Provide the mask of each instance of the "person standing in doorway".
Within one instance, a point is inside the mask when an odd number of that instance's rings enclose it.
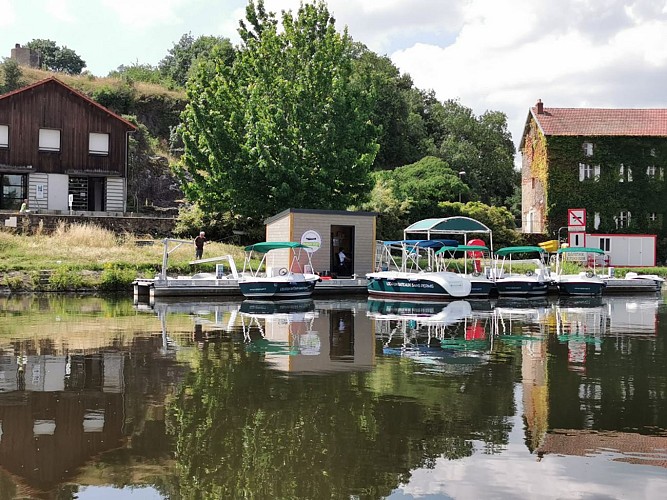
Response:
[[[205,232],[201,231],[198,236],[194,239],[195,251],[195,259],[201,259],[203,256],[204,245],[207,240],[205,236]]]
[[[350,259],[349,258],[346,254],[343,248],[341,248],[338,254],[340,274],[345,274],[346,266],[347,268],[347,263]]]

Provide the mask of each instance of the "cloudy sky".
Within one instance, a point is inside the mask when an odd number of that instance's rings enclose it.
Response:
[[[352,37],[380,54],[387,54],[402,71],[410,74],[418,88],[435,90],[439,100],[456,99],[479,115],[488,109],[505,112],[514,141],[518,143],[529,107],[540,97],[547,107],[666,107],[667,103],[667,0],[328,0],[328,5],[341,30],[347,26]],[[74,50],[86,61],[89,71],[100,77],[122,64],[143,63],[156,65],[183,34],[227,36],[237,43],[238,20],[243,17],[246,0],[0,0],[0,57],[8,57],[14,44],[45,37]],[[298,8],[299,0],[264,0],[269,11]]]

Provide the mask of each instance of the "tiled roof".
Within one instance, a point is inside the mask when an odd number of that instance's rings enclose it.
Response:
[[[538,113],[538,107],[532,107],[531,112],[545,136],[636,136],[667,137],[667,109],[603,109],[581,108],[543,108],[543,113]]]

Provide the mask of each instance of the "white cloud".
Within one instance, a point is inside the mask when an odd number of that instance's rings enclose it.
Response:
[[[76,20],[71,11],[71,4],[70,0],[47,0],[44,10],[51,15],[53,19],[59,22],[72,23]]]
[[[0,0],[0,11],[2,14],[0,17],[0,26],[9,26],[15,22],[15,15],[12,3],[10,0]]]
[[[658,102],[651,101],[658,91],[646,93],[647,82],[640,79],[650,71],[652,84],[657,89],[667,74],[667,17],[657,8],[647,8],[645,2],[572,0],[559,2],[539,2],[532,0],[515,0],[510,3],[493,0],[473,0],[465,6],[463,26],[453,43],[415,43],[390,55],[401,71],[411,74],[417,88],[434,89],[439,100],[457,98],[479,115],[490,108],[507,113],[510,130],[518,144],[528,109],[540,97],[546,106],[641,107],[664,105],[664,97]],[[655,71],[663,75],[656,80]]]
[[[101,0],[102,5],[116,14],[122,24],[134,29],[144,29],[156,26],[180,24],[181,19],[177,12],[179,8],[187,5],[189,0]]]

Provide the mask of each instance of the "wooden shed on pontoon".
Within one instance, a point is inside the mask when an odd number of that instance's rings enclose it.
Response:
[[[375,255],[376,221],[377,214],[373,212],[361,212],[307,209],[296,209],[290,208],[266,220],[266,241],[294,241],[302,243],[311,248],[311,258],[314,271],[324,276],[350,277],[354,275],[362,275],[373,271]],[[291,261],[289,255],[284,255],[285,262],[273,264],[287,267]],[[341,250],[346,258],[341,266]]]

